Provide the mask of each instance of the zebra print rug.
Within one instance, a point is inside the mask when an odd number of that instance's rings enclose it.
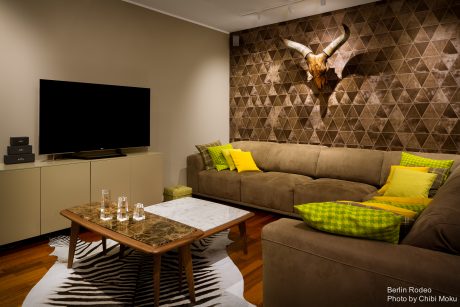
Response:
[[[119,245],[115,241],[107,240],[108,252],[104,256],[101,242],[88,242],[78,241],[73,269],[67,269],[67,259],[69,236],[61,236],[50,239],[50,246],[56,247],[52,255],[58,256],[58,260],[28,295],[22,306],[153,306],[153,256],[129,248],[122,259],[118,258]],[[227,254],[226,247],[230,242],[227,230],[196,242],[191,246],[195,284],[196,302],[195,306],[254,306],[243,299],[243,290],[244,286],[241,274]],[[185,276],[181,290],[178,285],[178,258],[177,251],[170,251],[162,256],[160,292],[160,306],[191,306]]]

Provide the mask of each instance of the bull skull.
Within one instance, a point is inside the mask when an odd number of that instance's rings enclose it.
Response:
[[[336,50],[346,42],[350,35],[350,31],[348,27],[344,24],[342,24],[342,34],[334,40],[319,54],[314,54],[311,49],[306,46],[296,42],[285,39],[283,39],[284,44],[288,47],[293,49],[300,53],[306,60],[308,67],[308,81],[313,79],[319,90],[326,84],[326,73],[328,69],[327,60],[329,57],[333,55]]]

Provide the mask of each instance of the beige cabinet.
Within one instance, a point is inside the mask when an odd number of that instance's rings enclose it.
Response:
[[[40,235],[40,168],[33,168],[29,169],[10,170],[0,172],[0,192],[1,202],[0,225],[0,245],[9,243]]]
[[[163,192],[163,170],[161,154],[151,153],[152,154],[134,156],[130,158],[131,166],[131,199],[133,204],[139,202],[148,205],[162,202],[163,198],[162,194]]]
[[[116,201],[119,196],[124,195],[128,197],[128,201],[132,204],[139,202],[146,204],[154,204],[162,201],[163,180],[162,157],[160,153],[146,153],[129,155],[125,157],[91,161],[91,202],[99,202],[101,197],[101,189],[110,189],[112,200]]]
[[[128,158],[122,157],[124,158],[114,158],[101,160],[91,161],[91,202],[100,202],[102,189],[110,189],[112,200],[116,200],[118,196],[125,195],[130,199],[130,162]]]
[[[127,195],[130,203],[142,202],[147,205],[161,202],[163,185],[162,154],[153,152],[131,153],[124,157],[88,161],[76,160],[41,161],[14,165],[5,165],[0,163],[0,245],[2,245],[70,227],[69,221],[60,215],[60,211],[73,206],[90,202],[99,202],[102,188],[110,189],[113,201],[120,195]]]
[[[53,166],[41,167],[41,232],[42,234],[64,229],[70,227],[70,221],[59,214],[61,210],[74,206],[82,204],[89,203],[90,199],[90,183],[88,179],[90,178],[90,162],[83,162]]]

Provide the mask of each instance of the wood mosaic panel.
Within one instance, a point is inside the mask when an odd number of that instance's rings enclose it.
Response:
[[[247,140],[318,144],[341,147],[354,147],[387,150],[403,150],[454,153],[460,153],[460,58],[460,4],[454,0],[402,0],[398,1],[383,1],[267,26],[232,33],[240,36],[240,46],[231,48],[230,101],[230,141]],[[338,27],[342,23],[349,25],[351,32],[350,38],[329,60],[328,85],[320,92],[312,82],[307,82],[306,62],[300,55],[284,46],[281,37],[289,39],[309,46],[315,53],[319,52],[341,33]]]

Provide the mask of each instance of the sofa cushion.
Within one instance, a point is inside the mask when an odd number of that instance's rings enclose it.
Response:
[[[281,144],[266,142],[244,142],[243,141],[233,143],[235,148],[241,148],[242,150],[252,152],[254,158],[257,165],[265,171],[273,171],[304,175],[314,177],[316,173],[317,161],[322,146],[303,144]]]
[[[269,142],[247,141],[239,141],[237,142],[233,142],[232,144],[234,148],[238,148],[243,151],[247,151],[251,152],[254,159],[258,167],[263,170],[267,170],[270,162],[274,159],[271,158],[271,151],[280,144]]]
[[[218,140],[213,142],[205,144],[195,145],[195,146],[200,153],[202,157],[204,165],[205,165],[205,169],[213,169],[214,167],[214,165],[210,155],[207,149],[209,147],[213,146],[217,146],[221,145],[221,144],[220,140]]]
[[[380,185],[384,184],[389,174],[392,165],[399,165],[401,160],[401,156],[402,152],[400,151],[390,151],[388,152],[384,152],[384,159],[382,169]],[[435,153],[428,153],[418,152],[413,154],[415,154],[418,156],[424,157],[432,159],[445,160],[454,160],[451,170],[453,172],[460,164],[460,155],[451,154]]]
[[[425,211],[424,210],[410,231],[401,243],[424,248],[441,251],[453,254],[460,255],[460,169],[456,169],[451,175],[447,181],[438,191],[432,202]]]
[[[274,147],[270,153],[270,160],[268,164],[268,171],[276,171],[309,176],[314,177],[316,173],[317,161],[322,146],[299,144],[281,144],[278,146]]]
[[[322,202],[318,203],[312,203],[297,205],[294,208],[308,225],[316,229],[335,234],[378,240],[396,244],[399,239],[400,224],[404,220],[403,216],[380,208],[369,207],[365,206],[360,203],[348,202]]]
[[[235,151],[231,152],[231,156],[233,160],[237,170],[240,174],[242,172],[255,171],[259,172],[260,170],[257,166],[252,156],[251,152]]]
[[[225,170],[219,172],[215,170],[208,170],[199,172],[198,177],[199,182],[198,185],[198,189],[199,193],[207,195],[231,200],[236,201],[240,201],[241,189],[240,191],[241,181],[242,177],[250,176],[254,174],[253,172],[238,173],[233,171]]]
[[[296,185],[294,191],[294,204],[300,204],[312,202],[320,202],[341,200],[362,201],[365,196],[376,191],[376,187],[363,183],[334,179],[321,178],[316,180],[310,181],[305,184]]]
[[[425,173],[429,171],[430,168],[428,167],[413,167],[397,165],[393,165],[392,164],[391,169],[386,180],[385,185],[382,186],[378,192],[381,194],[385,193],[387,190],[390,184],[392,179],[393,179],[394,173],[396,169],[409,169],[414,171],[425,172]]]
[[[232,151],[236,151],[240,152],[242,150],[240,149],[223,149],[222,152],[226,160],[228,165],[229,165],[229,170],[232,171],[236,169],[236,167],[235,165],[232,157],[231,154]]]
[[[433,198],[437,191],[443,184],[447,179],[450,172],[450,169],[442,168],[429,168],[429,173],[432,173],[437,175],[437,176],[430,189],[429,196],[429,197]]]
[[[370,150],[364,149],[340,148],[322,148],[320,152],[316,174],[316,178],[328,178],[341,179],[365,183],[378,186],[380,183],[381,172],[383,161],[383,151]]]
[[[407,169],[397,169],[394,171],[394,175],[384,195],[384,196],[397,197],[425,198],[427,198],[431,187],[434,181],[437,177],[437,174],[430,173],[426,173]]]
[[[219,171],[226,169],[229,169],[229,166],[222,152],[222,150],[227,149],[233,149],[232,145],[230,144],[224,144],[226,145],[212,146],[207,148],[210,156],[213,162],[214,167]]]
[[[309,177],[300,175],[276,172],[268,172],[264,173],[258,173],[251,176],[241,177],[241,201],[255,205],[288,212],[294,212],[293,201],[294,187],[298,184],[305,184],[313,179]]]
[[[445,168],[449,169],[453,166],[454,160],[439,160],[428,158],[423,157],[411,154],[406,152],[402,152],[401,157],[400,165],[407,166],[426,166],[436,168]]]

